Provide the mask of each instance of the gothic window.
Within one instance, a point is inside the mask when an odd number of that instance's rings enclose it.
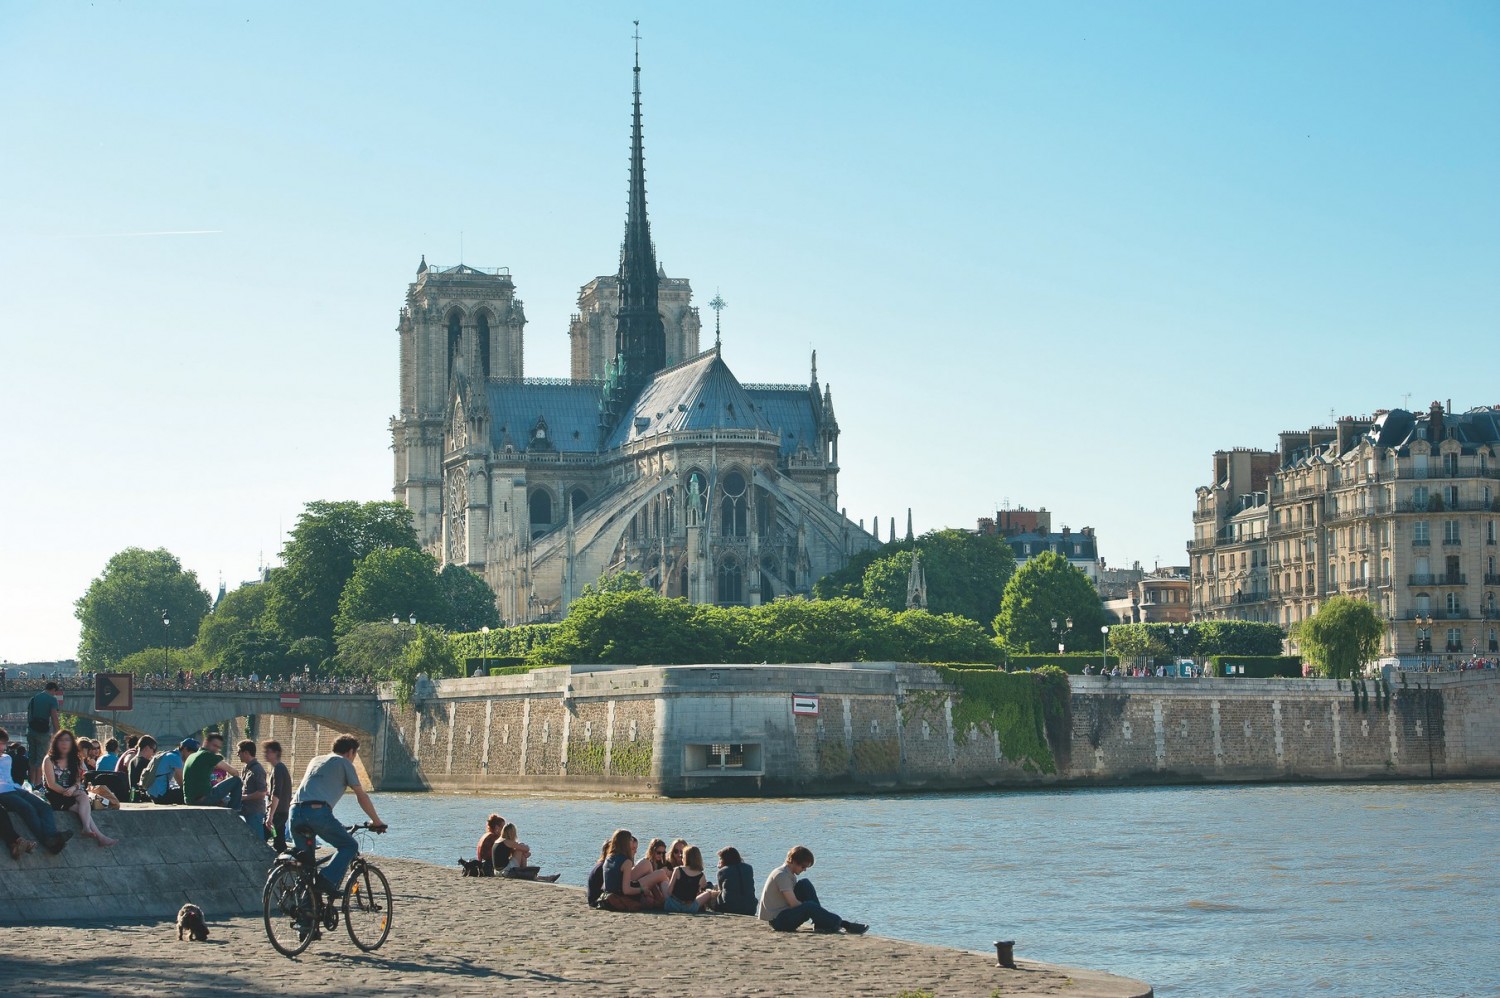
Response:
[[[450,379],[461,347],[462,330],[461,313],[455,308],[449,314],[447,328],[447,372]]]
[[[491,374],[491,356],[490,327],[487,314],[480,312],[476,319],[477,335],[481,370],[483,378],[488,379]]]
[[[575,514],[580,509],[588,503],[588,496],[584,490],[580,488],[576,488],[571,492],[570,499],[572,508]]]
[[[553,521],[553,506],[551,494],[544,489],[538,488],[531,492],[529,498],[529,506],[530,522],[534,533],[540,528],[550,527]]]
[[[743,575],[741,567],[738,562],[733,559],[726,558],[720,565],[718,571],[718,596],[717,603],[722,604],[743,604]]]
[[[449,472],[447,492],[448,517],[447,530],[446,561],[451,564],[465,564],[468,560],[467,553],[466,515],[468,502],[467,493],[467,477],[462,468],[456,468]]]
[[[721,514],[721,533],[726,536],[743,537],[747,532],[747,516],[746,481],[743,475],[736,471],[728,474],[724,477],[722,485]]]

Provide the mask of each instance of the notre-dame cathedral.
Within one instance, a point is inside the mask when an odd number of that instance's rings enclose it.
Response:
[[[606,573],[638,570],[658,593],[704,603],[755,605],[783,595],[808,593],[817,578],[844,565],[851,554],[879,543],[839,511],[837,485],[839,432],[830,391],[818,383],[815,356],[808,384],[742,385],[724,362],[719,343],[700,353],[700,321],[688,279],[667,277],[656,261],[646,210],[638,55],[635,63],[628,209],[618,272],[585,283],[570,328],[571,379],[526,379],[523,367],[525,314],[508,270],[429,266],[423,259],[400,314],[400,412],[390,423],[395,457],[394,494],[411,508],[419,539],[440,561],[476,570],[495,589],[502,618],[508,623],[558,619],[586,584]]]

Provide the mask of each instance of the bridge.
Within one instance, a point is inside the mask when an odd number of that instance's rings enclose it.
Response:
[[[179,688],[169,683],[137,681],[132,711],[94,711],[93,684],[74,678],[63,682],[61,713],[90,719],[123,734],[151,734],[164,746],[209,729],[222,730],[230,742],[249,731],[256,739],[275,738],[283,743],[286,760],[296,778],[313,755],[327,751],[337,734],[351,734],[362,742],[359,760],[365,767],[371,788],[379,789],[384,769],[385,742],[384,708],[375,689],[336,684],[251,684],[239,681]],[[0,694],[0,715],[14,740],[23,735],[28,704],[42,684],[34,680],[23,683],[8,682]]]

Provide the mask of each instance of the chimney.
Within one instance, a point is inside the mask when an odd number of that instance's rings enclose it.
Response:
[[[1442,403],[1435,400],[1430,404],[1429,411],[1428,439],[1429,443],[1438,444],[1444,439],[1444,411]]]

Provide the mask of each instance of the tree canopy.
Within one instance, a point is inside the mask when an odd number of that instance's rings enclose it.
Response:
[[[1003,589],[1015,570],[1014,552],[1004,538],[948,528],[924,534],[914,542],[901,541],[853,557],[845,568],[822,578],[814,585],[814,593],[819,599],[858,598],[896,613],[906,609],[907,589],[913,550],[920,552],[927,583],[928,609],[936,615],[957,614],[988,628],[999,609]]]
[[[148,550],[132,546],[114,555],[76,603],[75,613],[82,627],[78,657],[84,671],[108,670],[130,654],[151,648],[191,646],[211,601],[193,572],[183,570],[179,559],[164,549]],[[164,614],[171,624],[163,624]]]
[[[283,567],[272,575],[268,609],[270,620],[282,634],[294,637],[313,636],[332,644],[341,595],[360,561],[374,551],[388,549],[419,549],[408,508],[398,502],[308,502],[282,552]]]
[[[357,624],[396,618],[404,622],[414,615],[419,623],[441,624],[446,615],[439,588],[436,560],[426,553],[409,548],[387,548],[374,550],[360,560],[340,596],[334,632],[341,635]]]
[[[1103,639],[1100,629],[1108,620],[1096,588],[1085,574],[1074,567],[1059,553],[1048,551],[1038,555],[1016,570],[1005,587],[999,614],[994,619],[994,630],[1007,649],[1020,653],[1036,653],[1054,651],[1059,640],[1050,627],[1054,619],[1061,628],[1070,617],[1073,626],[1063,641],[1078,650],[1098,649]]]
[[[1358,676],[1365,664],[1375,659],[1379,652],[1384,625],[1372,603],[1349,596],[1334,596],[1323,603],[1315,614],[1295,624],[1292,629],[1292,637],[1298,644],[1305,659],[1326,676],[1340,679]]]
[[[444,567],[438,578],[438,593],[442,606],[441,623],[451,631],[471,631],[486,627],[498,627],[501,623],[494,590],[477,574],[464,567],[450,564]]]

